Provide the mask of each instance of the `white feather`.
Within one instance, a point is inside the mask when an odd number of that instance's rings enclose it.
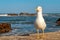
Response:
[[[35,23],[35,27],[38,29],[42,29],[43,31],[46,27],[46,24],[42,14],[42,7],[39,6],[37,9],[37,17]]]

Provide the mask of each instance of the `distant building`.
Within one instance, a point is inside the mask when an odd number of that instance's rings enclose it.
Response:
[[[29,13],[22,12],[18,15],[23,16],[29,15],[27,14]]]
[[[35,16],[37,14],[33,14],[21,12],[19,15],[22,16]]]
[[[8,16],[18,16],[18,14],[8,14]]]

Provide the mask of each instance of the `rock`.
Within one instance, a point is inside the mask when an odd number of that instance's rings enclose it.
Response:
[[[22,34],[24,35],[19,35],[22,36],[29,36],[29,34]]]
[[[60,25],[60,18],[56,21],[57,25]]]
[[[11,29],[11,24],[7,23],[0,23],[0,33],[5,33],[10,31]]]

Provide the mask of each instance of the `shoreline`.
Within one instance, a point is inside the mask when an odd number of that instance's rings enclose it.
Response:
[[[0,40],[37,40],[36,35],[38,34],[34,33],[36,34],[31,34],[28,36],[0,36]],[[45,34],[46,38],[45,36],[44,40],[60,40],[60,32],[59,31],[57,32],[49,32],[45,33]],[[40,37],[42,34],[43,33],[40,33]],[[41,38],[38,40],[43,40]]]

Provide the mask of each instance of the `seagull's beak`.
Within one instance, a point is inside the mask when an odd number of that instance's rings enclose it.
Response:
[[[40,10],[36,9],[34,9],[38,12]]]

